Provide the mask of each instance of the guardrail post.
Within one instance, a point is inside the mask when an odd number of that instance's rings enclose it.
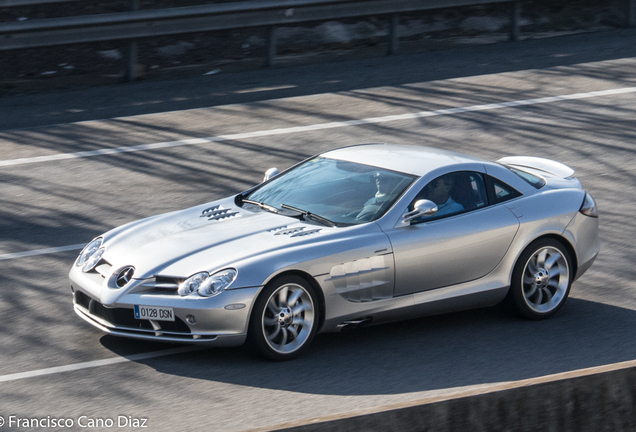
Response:
[[[138,56],[137,45],[137,41],[133,39],[129,41],[126,54],[126,67],[124,80],[128,82],[134,82],[136,78],[137,72],[137,64]],[[134,11],[139,10],[139,0],[130,0],[130,5],[129,10]]]
[[[399,15],[397,14],[392,14],[390,17],[389,40],[387,55],[393,55],[397,54],[398,48],[399,37],[398,33]]]
[[[136,78],[137,70],[137,60],[138,56],[137,47],[137,40],[130,40],[126,52],[126,68],[124,80],[128,82],[134,82]]]
[[[266,63],[266,67],[270,67],[273,66],[275,60],[277,48],[276,32],[276,28],[272,26],[267,28],[267,44]]]
[[[521,5],[520,1],[513,1],[511,11],[510,34],[510,40],[515,41],[519,40],[520,34],[520,23]]]
[[[636,0],[627,0],[627,16],[626,25],[629,29],[630,28],[636,27]]]

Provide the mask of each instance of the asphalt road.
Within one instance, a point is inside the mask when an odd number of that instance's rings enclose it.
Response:
[[[471,386],[510,381],[635,359],[636,292],[634,203],[636,199],[636,93],[589,94],[598,91],[636,87],[636,31],[616,32],[478,47],[441,52],[218,76],[215,81],[159,82],[0,99],[0,416],[27,418],[110,418],[121,416],[147,418],[150,431],[194,430],[237,431],[413,400]],[[318,335],[307,356],[285,364],[258,360],[240,349],[211,349],[11,380],[5,378],[12,374],[167,349],[173,346],[112,338],[84,323],[73,313],[67,274],[77,250],[10,259],[7,254],[85,243],[97,234],[129,221],[214,200],[256,184],[268,167],[284,168],[305,157],[332,148],[365,142],[425,145],[469,153],[492,160],[507,155],[533,155],[555,159],[573,167],[584,186],[596,199],[601,213],[602,252],[593,267],[573,287],[570,300],[554,319],[542,322],[522,321],[493,308],[430,317],[336,334]],[[586,94],[584,98],[555,100],[469,112],[446,111],[430,117],[391,119],[386,116],[567,95]],[[56,160],[54,155],[167,142],[181,144],[162,148]],[[232,135],[222,140],[184,140]],[[338,127],[315,126],[337,121]],[[352,120],[381,118],[354,124]]]

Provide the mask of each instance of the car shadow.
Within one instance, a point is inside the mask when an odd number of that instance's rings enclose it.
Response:
[[[298,359],[280,363],[265,361],[251,355],[244,348],[211,348],[188,353],[139,361],[164,374],[252,387],[322,395],[390,395],[453,388],[474,385],[519,380],[636,359],[636,342],[628,330],[636,326],[636,311],[579,299],[570,298],[558,315],[549,320],[535,322],[514,318],[496,307],[454,313],[356,329],[348,332],[318,335],[307,354]],[[140,350],[157,351],[174,345],[134,341],[105,336],[101,340],[103,346],[120,355]]]

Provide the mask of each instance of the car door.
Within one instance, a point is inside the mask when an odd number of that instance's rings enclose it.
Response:
[[[454,285],[481,278],[493,270],[503,258],[517,232],[519,224],[518,220],[507,207],[498,204],[492,193],[487,193],[486,189],[494,187],[490,181],[485,181],[485,175],[477,172],[464,171],[446,174],[435,179],[425,186],[411,204],[411,208],[418,199],[430,199],[438,205],[438,213],[431,218],[421,218],[404,227],[396,226],[387,233],[392,244],[395,261],[395,296],[402,295]],[[431,192],[445,176],[454,176],[449,196],[450,200],[434,196]],[[510,197],[519,193],[511,188]],[[448,183],[444,187],[448,189]]]

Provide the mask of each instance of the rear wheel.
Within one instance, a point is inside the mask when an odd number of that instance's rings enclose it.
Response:
[[[531,243],[520,256],[514,268],[511,286],[508,294],[507,301],[518,313],[527,318],[535,320],[545,319],[554,315],[564,304],[569,293],[572,281],[572,262],[568,252],[560,242],[554,239],[546,238]]]
[[[250,344],[263,356],[269,359],[279,361],[291,359],[299,356],[308,348],[317,330],[319,313],[319,304],[313,289],[308,282],[298,276],[284,276],[271,282],[265,288],[256,301],[250,320],[248,335]]]

